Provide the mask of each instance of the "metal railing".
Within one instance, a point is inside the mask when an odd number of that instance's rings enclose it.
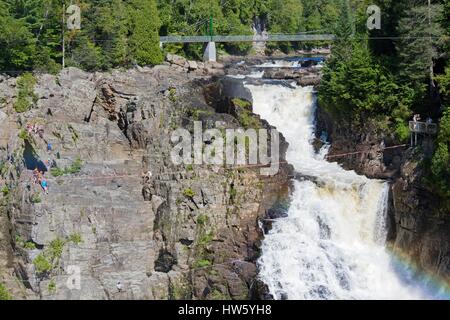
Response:
[[[433,123],[410,121],[409,124],[409,128],[411,132],[416,133],[423,133],[433,135],[437,134],[438,128],[437,124]]]
[[[160,43],[203,43],[212,41],[213,42],[282,42],[287,41],[285,42],[294,41],[292,42],[301,41],[333,41],[335,37],[331,34],[270,34],[266,35],[238,35],[220,36],[222,35],[214,36],[160,36]]]

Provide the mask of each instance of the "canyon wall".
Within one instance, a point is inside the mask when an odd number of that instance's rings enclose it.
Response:
[[[257,280],[256,261],[262,236],[261,225],[268,210],[279,201],[287,197],[289,168],[284,165],[276,176],[261,176],[258,168],[200,165],[174,165],[169,157],[172,149],[171,134],[177,128],[193,129],[193,120],[202,121],[203,128],[238,128],[240,124],[235,114],[230,114],[216,104],[223,106],[231,101],[232,96],[218,102],[211,98],[221,87],[213,76],[224,72],[220,63],[199,67],[172,57],[172,63],[160,66],[107,73],[87,73],[74,68],[66,68],[57,75],[39,75],[34,90],[35,97],[29,111],[19,114],[12,109],[18,95],[17,78],[3,76],[0,80],[2,126],[0,132],[1,187],[0,228],[0,280],[15,299],[239,299],[258,298],[261,285]],[[36,167],[46,170],[47,159],[55,166],[44,174],[49,184],[49,195],[44,194],[39,186],[32,181],[32,170]],[[28,133],[25,127],[32,123],[43,129],[43,135]],[[80,272],[80,291],[75,277]],[[287,144],[283,142],[282,161]],[[268,125],[255,118],[263,127]]]

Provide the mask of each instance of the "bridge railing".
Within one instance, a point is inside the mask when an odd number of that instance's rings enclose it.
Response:
[[[270,34],[266,35],[232,35],[222,36],[223,35],[211,36],[160,36],[160,43],[203,43],[212,41],[215,42],[268,42],[311,41],[330,41],[334,40],[334,35],[330,34]]]
[[[409,124],[409,128],[411,132],[416,133],[423,133],[433,135],[437,134],[438,127],[437,124],[433,123],[420,122],[414,121],[410,121]]]

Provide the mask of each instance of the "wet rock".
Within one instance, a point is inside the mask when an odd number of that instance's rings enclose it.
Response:
[[[155,271],[161,272],[168,273],[177,262],[176,258],[169,252],[165,250],[161,249],[159,253],[158,259],[155,262]]]

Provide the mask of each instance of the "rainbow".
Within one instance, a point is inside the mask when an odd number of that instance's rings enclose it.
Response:
[[[392,258],[393,267],[400,275],[403,280],[409,284],[419,288],[425,299],[436,300],[450,300],[450,277],[445,278],[438,275],[434,272],[427,271],[420,267],[418,263],[411,258],[411,256],[396,248],[395,250],[387,249]]]

